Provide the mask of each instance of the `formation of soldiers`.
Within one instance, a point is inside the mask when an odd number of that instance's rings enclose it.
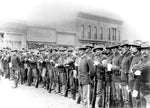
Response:
[[[146,107],[146,100],[145,96],[150,93],[150,76],[149,72],[150,68],[150,46],[146,43],[140,43],[139,41],[135,41],[131,43],[124,41],[124,43],[116,45],[106,46],[108,47],[100,46],[95,47],[91,46],[84,46],[77,48],[79,49],[69,48],[67,49],[62,47],[60,48],[43,49],[37,50],[13,50],[6,48],[0,50],[0,74],[4,77],[14,81],[13,89],[18,87],[18,83],[25,84],[28,86],[35,86],[37,89],[40,85],[50,93],[53,92],[57,93],[63,96],[72,98],[73,100],[77,100],[77,104],[82,104],[83,108],[131,108],[142,108]]]

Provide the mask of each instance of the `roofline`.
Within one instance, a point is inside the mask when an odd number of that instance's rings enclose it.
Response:
[[[101,21],[109,23],[119,24],[122,25],[123,23],[123,21],[114,19],[101,16],[91,14],[83,12],[79,12],[78,15],[78,17],[80,17],[94,20]]]

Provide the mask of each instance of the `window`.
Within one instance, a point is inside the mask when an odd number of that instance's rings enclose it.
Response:
[[[118,31],[118,39],[120,42],[120,31]]]
[[[108,39],[111,40],[111,32],[109,28],[108,31],[109,32],[108,35]]]
[[[91,26],[88,26],[88,39],[91,39]]]
[[[85,26],[83,24],[81,30],[81,34],[82,38],[86,37],[84,35],[85,30]]]
[[[95,31],[94,38],[97,39],[97,27],[95,27]]]
[[[117,29],[116,28],[112,28],[112,39],[113,41],[116,40],[116,31]]]
[[[103,28],[101,26],[100,33],[101,40],[103,40]]]

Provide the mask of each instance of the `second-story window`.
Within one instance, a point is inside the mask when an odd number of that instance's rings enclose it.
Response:
[[[91,26],[88,26],[88,39],[91,39]]]
[[[97,39],[97,27],[95,27],[95,30],[94,39]]]
[[[109,28],[108,31],[108,40],[111,40],[111,32]]]
[[[116,31],[117,29],[116,28],[112,28],[112,39],[113,41],[116,40]]]
[[[103,28],[101,26],[100,33],[101,40],[103,40]]]
[[[118,31],[118,39],[120,42],[120,31]]]
[[[81,33],[82,38],[85,38],[85,26],[83,25],[82,24]]]

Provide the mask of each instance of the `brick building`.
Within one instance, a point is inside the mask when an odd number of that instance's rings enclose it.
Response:
[[[16,21],[10,21],[0,22],[0,35],[1,40],[0,40],[2,44],[1,47],[7,47],[19,49],[24,48],[48,47],[52,45],[65,46],[74,46],[84,44],[91,44],[95,45],[100,44],[113,43],[120,42],[122,38],[121,39],[122,29],[122,21],[117,20],[103,17],[85,13],[81,12],[80,12],[70,20],[66,21],[58,22],[60,23],[51,24],[51,27],[47,27],[31,25],[28,24],[28,25],[22,22]]]

